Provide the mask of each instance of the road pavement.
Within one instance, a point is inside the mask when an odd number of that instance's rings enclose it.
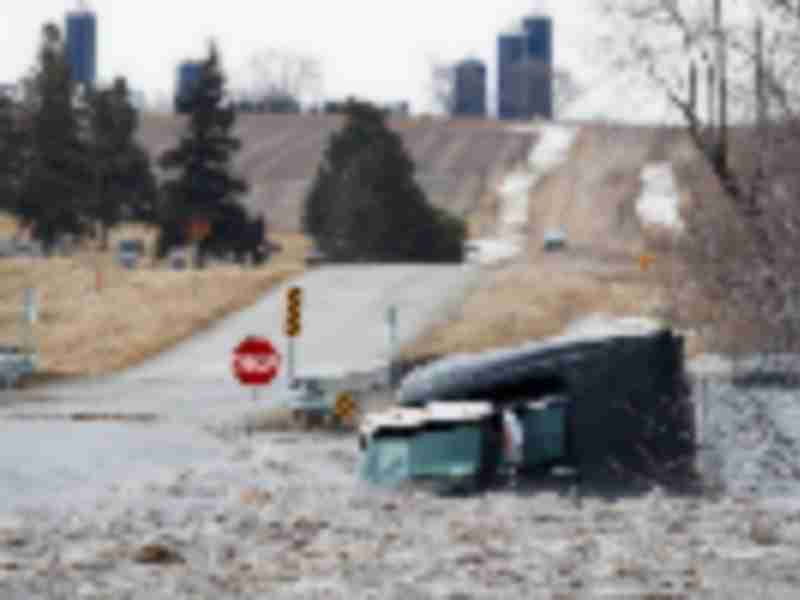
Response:
[[[290,285],[303,286],[303,333],[297,344],[297,362],[301,372],[333,367],[346,370],[366,367],[388,359],[388,339],[385,316],[390,304],[398,306],[398,341],[407,341],[459,304],[467,288],[476,282],[480,272],[473,266],[358,266],[329,266],[316,269],[274,290],[254,306],[224,320],[208,330],[137,367],[113,376],[51,385],[33,390],[0,392],[0,513],[18,508],[64,508],[72,502],[82,503],[99,490],[118,480],[221,457],[226,450],[223,443],[207,431],[207,426],[240,419],[256,409],[279,405],[286,396],[287,384],[285,370],[272,385],[261,390],[256,404],[249,389],[240,387],[231,374],[231,352],[240,340],[250,334],[266,335],[285,353],[283,330],[285,289]],[[130,423],[67,420],[59,417],[83,411],[148,416],[156,420]]]

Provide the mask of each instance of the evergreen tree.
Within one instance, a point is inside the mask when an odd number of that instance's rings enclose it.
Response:
[[[16,212],[21,187],[25,171],[25,166],[28,150],[28,138],[22,124],[23,116],[19,107],[9,98],[0,96],[0,209],[12,213]]]
[[[33,225],[34,235],[43,242],[45,249],[49,250],[60,235],[66,233],[78,235],[84,232],[88,226],[90,170],[87,144],[82,133],[80,112],[75,107],[75,85],[71,77],[60,32],[55,25],[48,24],[44,28],[37,72],[34,79],[30,129],[30,158],[17,205],[17,213],[25,225]]]
[[[156,185],[148,154],[134,139],[138,123],[138,114],[130,102],[127,84],[124,78],[118,78],[110,89],[95,91],[89,99],[94,192],[91,213],[93,218],[102,225],[102,244],[106,249],[108,241],[108,229],[125,218],[151,221],[155,220]]]
[[[232,155],[242,147],[240,141],[232,135],[236,115],[232,105],[225,106],[225,77],[222,72],[216,47],[212,44],[199,81],[195,88],[191,105],[188,130],[182,137],[177,147],[164,153],[160,160],[161,167],[166,170],[179,170],[178,176],[168,180],[163,184],[164,206],[161,215],[162,232],[158,252],[163,255],[174,245],[185,243],[187,227],[195,219],[205,219],[211,224],[211,237],[200,246],[201,255],[213,248],[219,248],[236,236],[220,225],[224,222],[230,222],[231,213],[247,216],[239,201],[240,196],[247,191],[247,184],[232,173]]]
[[[304,230],[313,237],[320,250],[335,260],[348,261],[405,261],[414,262],[461,261],[466,227],[462,220],[431,206],[414,176],[415,166],[399,135],[387,127],[383,112],[370,104],[349,100],[344,109],[348,119],[343,129],[332,135],[305,205]]]

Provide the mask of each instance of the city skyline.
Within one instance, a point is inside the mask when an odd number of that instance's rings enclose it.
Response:
[[[465,9],[457,2],[445,0],[434,6],[410,0],[408,13],[393,16],[362,0],[346,0],[336,9],[301,2],[281,10],[272,20],[262,21],[263,34],[258,33],[251,5],[232,0],[223,8],[193,5],[190,12],[185,6],[157,5],[150,0],[143,0],[135,8],[126,3],[97,0],[88,7],[98,15],[97,71],[99,84],[109,83],[115,76],[127,76],[132,89],[146,93],[148,103],[170,101],[174,91],[176,70],[179,62],[203,57],[210,39],[217,40],[232,91],[249,86],[247,63],[252,54],[275,47],[318,57],[323,75],[323,99],[335,99],[353,95],[379,102],[410,100],[414,113],[434,110],[430,87],[430,61],[456,62],[467,56],[478,57],[488,65],[488,88],[494,90],[496,78],[496,36],[509,23],[531,13],[535,6],[527,0],[497,1],[493,6]],[[17,81],[34,63],[42,25],[50,20],[65,30],[65,16],[77,6],[61,0],[33,0],[10,15],[0,11],[0,36],[16,51],[0,55],[0,82]],[[570,7],[555,9],[552,14],[560,35],[556,54],[568,68],[579,69],[581,61],[580,45],[573,42],[580,37],[588,0],[575,0]],[[357,29],[333,25],[356,13],[359,17]],[[409,26],[396,27],[396,20]],[[489,100],[492,109],[494,100],[491,93]]]

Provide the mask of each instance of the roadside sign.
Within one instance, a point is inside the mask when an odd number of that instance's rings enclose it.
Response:
[[[278,374],[281,363],[281,356],[268,339],[251,336],[241,342],[235,349],[233,355],[232,367],[234,374],[242,385],[251,386],[262,386],[270,384]]]
[[[334,409],[336,416],[342,419],[348,419],[353,416],[357,409],[356,403],[351,392],[340,392],[337,397]]]
[[[204,218],[194,218],[189,222],[188,229],[188,237],[193,242],[197,242],[207,237],[210,233],[211,229],[211,225],[209,220]]]
[[[655,258],[651,255],[644,254],[639,257],[640,270],[647,271],[652,265],[655,261]]]
[[[292,286],[287,291],[286,297],[287,301],[285,329],[285,333],[289,338],[293,338],[299,336],[301,332],[301,315],[302,289],[297,286]]]

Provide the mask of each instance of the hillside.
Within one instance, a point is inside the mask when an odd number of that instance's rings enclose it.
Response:
[[[391,125],[403,138],[417,165],[419,181],[434,204],[460,215],[472,213],[478,206],[482,195],[492,189],[504,171],[525,157],[536,136],[531,133],[516,133],[508,130],[507,125],[492,121],[439,121],[420,119],[392,120]],[[263,213],[274,231],[299,231],[304,196],[312,181],[329,136],[342,125],[342,117],[325,115],[239,115],[236,133],[242,140],[243,147],[236,160],[236,168],[241,171],[252,186],[245,203],[256,213]],[[185,116],[143,115],[139,137],[154,158],[176,143],[185,125]]]

